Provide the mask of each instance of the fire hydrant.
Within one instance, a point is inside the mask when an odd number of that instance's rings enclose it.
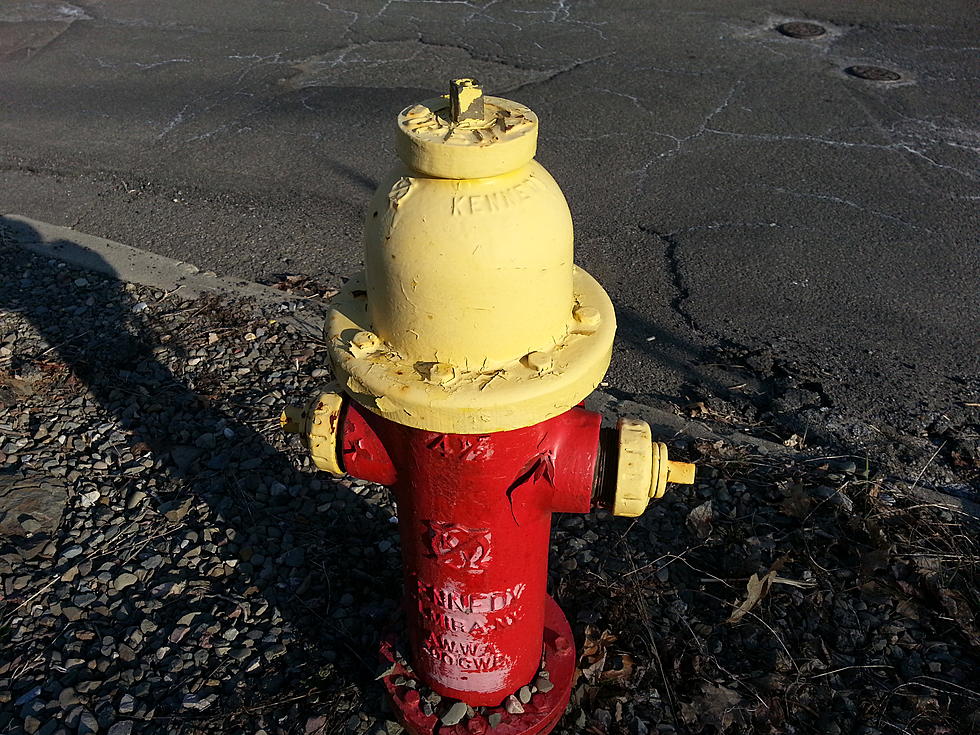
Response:
[[[365,272],[351,279],[333,302],[325,331],[337,384],[303,408],[288,408],[282,416],[285,430],[300,433],[319,469],[386,485],[396,497],[404,571],[407,657],[389,637],[381,652],[392,665],[384,679],[400,721],[410,733],[548,733],[556,725],[569,699],[576,654],[569,623],[546,589],[551,514],[583,513],[602,506],[617,515],[636,516],[672,482],[693,483],[694,465],[669,461],[665,444],[653,442],[646,422],[620,419],[617,430],[600,428],[601,416],[580,406],[609,368],[616,318],[608,295],[590,275],[573,264],[573,227],[566,200],[553,178],[535,159],[538,118],[523,104],[484,95],[475,79],[452,81],[449,95],[407,107],[397,117],[396,146],[401,161],[380,184],[365,216]],[[467,705],[468,718],[433,710],[420,701],[419,686]],[[520,700],[504,701],[527,686]]]

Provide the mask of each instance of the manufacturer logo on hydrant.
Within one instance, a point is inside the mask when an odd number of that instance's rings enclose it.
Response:
[[[427,527],[424,537],[429,552],[428,556],[433,557],[453,568],[472,573],[483,573],[486,564],[491,560],[491,532],[485,528],[470,528],[463,525],[446,522],[427,520],[423,522]]]
[[[420,652],[431,659],[443,680],[462,689],[486,685],[486,681],[474,681],[469,675],[495,672],[499,676],[505,676],[513,666],[513,660],[502,652],[494,641],[485,637],[497,630],[509,628],[526,615],[521,599],[527,587],[522,583],[498,592],[468,593],[451,585],[439,588],[418,581],[416,591],[419,615],[425,632],[419,647]]]

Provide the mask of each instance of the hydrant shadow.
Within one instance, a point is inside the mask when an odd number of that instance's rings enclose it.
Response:
[[[359,711],[378,714],[380,703],[357,699],[357,691],[372,693],[379,634],[399,603],[400,579],[396,533],[389,514],[359,486],[333,481],[326,474],[299,470],[273,441],[279,407],[259,404],[264,389],[256,383],[247,406],[222,400],[220,382],[214,382],[219,395],[209,395],[157,358],[157,349],[188,350],[188,334],[166,335],[120,281],[107,279],[88,308],[72,302],[71,275],[19,245],[44,241],[37,231],[22,222],[0,217],[0,257],[7,279],[56,278],[62,286],[52,300],[38,300],[29,286],[1,291],[0,309],[22,315],[50,348],[43,359],[63,363],[100,414],[154,465],[136,481],[110,469],[98,482],[124,495],[144,491],[147,497],[123,512],[134,520],[154,519],[160,531],[133,559],[110,552],[103,570],[137,572],[141,582],[128,588],[111,614],[87,609],[66,628],[94,630],[96,644],[108,630],[121,640],[141,626],[154,628],[135,655],[151,661],[162,646],[204,658],[212,681],[170,676],[147,679],[140,697],[165,731],[167,718],[201,716],[186,709],[186,696],[216,695],[207,714],[254,723],[268,712],[270,728],[289,708],[298,718],[326,714],[330,722],[341,722],[351,715],[337,712],[330,699],[340,693]],[[50,561],[50,573],[60,574],[75,563],[61,556],[63,549],[77,542],[69,526],[73,515],[103,512],[99,507],[82,509],[77,505],[63,520],[59,548]],[[240,659],[221,652],[216,640],[233,625],[248,642]],[[14,370],[23,373],[36,372],[39,355],[14,352]],[[203,548],[216,565],[196,566],[188,551]],[[191,611],[202,616],[179,635],[177,621]],[[154,569],[141,566],[151,555],[165,557]],[[220,623],[216,633],[200,623],[203,619]],[[62,241],[50,245],[78,249],[77,243]],[[51,670],[44,678],[53,681],[66,676]],[[25,460],[20,470],[42,472]],[[264,436],[254,418],[266,418]],[[191,306],[208,309],[206,300]]]
[[[738,428],[762,433],[763,438],[782,441],[795,435],[808,437],[810,445],[827,447],[844,454],[853,449],[843,444],[823,427],[822,413],[834,405],[818,381],[806,377],[777,357],[774,350],[767,348],[751,349],[725,337],[704,333],[704,344],[699,344],[653,322],[633,309],[617,303],[618,334],[626,349],[635,352],[631,358],[644,360],[649,356],[659,368],[668,373],[668,379],[678,383],[682,401],[703,421],[730,425],[740,423],[738,415],[762,426],[754,430],[749,423]],[[608,388],[608,393],[617,398],[627,398],[643,403],[677,405],[679,396],[651,390],[634,395]]]

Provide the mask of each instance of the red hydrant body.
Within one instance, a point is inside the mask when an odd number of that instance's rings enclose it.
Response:
[[[495,706],[533,678],[541,662],[551,513],[590,511],[597,456],[600,415],[578,408],[527,428],[481,435],[442,434],[399,425],[351,404],[344,416],[341,455],[345,470],[355,477],[390,485],[396,493],[405,577],[405,610],[414,671],[437,692],[475,705]]]

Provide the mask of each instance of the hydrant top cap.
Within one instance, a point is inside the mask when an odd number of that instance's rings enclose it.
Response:
[[[439,178],[462,179],[490,177],[515,170],[532,160],[536,151],[538,123],[533,112],[521,104],[501,98],[484,96],[478,82],[473,79],[456,79],[451,82],[450,94],[405,108],[398,116],[397,148],[399,155],[407,166],[423,174]]]

